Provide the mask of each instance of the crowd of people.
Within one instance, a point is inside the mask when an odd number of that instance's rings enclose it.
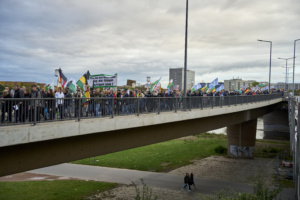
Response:
[[[11,91],[7,86],[4,91],[1,102],[1,123],[10,123],[39,121],[41,120],[68,119],[92,116],[96,117],[109,115],[113,114],[118,115],[123,115],[136,113],[151,112],[158,110],[171,110],[178,109],[182,107],[183,92],[177,90],[165,91],[163,90],[150,92],[149,89],[144,90],[129,90],[125,89],[107,90],[101,90],[100,88],[88,89],[89,97],[85,98],[84,95],[86,91],[84,92],[78,87],[76,92],[72,92],[67,88],[57,88],[57,90],[50,89],[46,91],[37,85],[32,85],[31,89],[24,87],[20,88],[18,85],[14,85]],[[187,107],[196,107],[203,103],[208,104],[213,102],[208,98],[204,98],[202,103],[202,98],[193,98],[196,97],[221,97],[241,95],[254,95],[269,94],[268,91],[227,91],[223,90],[218,92],[204,92],[200,90],[194,91],[188,90],[187,97],[193,100],[186,102]],[[218,98],[221,100],[214,102],[217,106],[225,98]],[[277,93],[282,92],[279,90],[273,90],[272,93]]]

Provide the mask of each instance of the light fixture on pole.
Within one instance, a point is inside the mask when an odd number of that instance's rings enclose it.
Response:
[[[293,64],[293,77],[292,92],[292,96],[294,96],[294,81],[295,67],[295,53],[296,45],[296,41],[299,41],[300,39],[296,39],[298,40],[294,40],[294,49]]]
[[[269,72],[269,92],[270,94],[270,90],[271,78],[271,63],[272,49],[272,41],[261,40],[257,40],[257,41],[262,42],[266,42],[270,43],[270,57]]]
[[[55,76],[58,77],[59,73],[59,69],[55,69]]]
[[[291,59],[294,57],[288,58],[282,58],[278,57],[278,59],[281,59],[286,61],[286,81],[285,86],[286,84],[285,89],[289,90],[288,89],[288,85],[287,84],[288,80],[287,75],[288,71],[287,73],[287,60]],[[287,89],[286,87],[287,85]]]

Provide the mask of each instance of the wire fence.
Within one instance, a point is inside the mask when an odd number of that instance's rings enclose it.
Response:
[[[199,110],[206,108],[220,108],[226,106],[233,106],[258,102],[271,100],[277,98],[283,98],[281,93],[267,95],[223,96],[198,97],[193,96],[184,98],[176,97],[162,97],[126,98],[107,98],[109,97],[99,98],[94,97],[88,98],[49,98],[17,98],[1,98],[1,126],[8,126],[22,124],[33,124],[67,120],[75,120],[79,121],[83,119],[94,118],[99,118],[132,115],[136,115],[138,116],[143,114],[168,112],[187,111],[198,109]]]
[[[299,132],[300,126],[299,122],[300,116],[300,112],[299,114],[300,108],[299,101],[298,99],[293,97],[289,97],[289,102],[288,100],[289,106],[289,117],[290,135],[291,155],[293,158],[293,178],[295,185],[295,199],[298,200],[300,199],[300,188],[299,190],[300,184],[300,167],[299,169],[300,161],[300,149],[299,138],[300,140]]]

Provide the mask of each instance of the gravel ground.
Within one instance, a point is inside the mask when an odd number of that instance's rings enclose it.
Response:
[[[260,175],[267,183],[272,185],[274,181],[273,175],[276,173],[276,167],[274,159],[266,158],[244,159],[240,159],[228,158],[220,156],[212,156],[207,158],[199,160],[194,161],[194,163],[190,165],[179,168],[169,172],[171,174],[177,175],[181,175],[193,172],[195,178],[199,177],[199,178],[237,182],[251,183],[251,181],[255,176]]]
[[[168,173],[178,175],[183,175],[188,172],[189,173],[193,172],[195,179],[199,178],[230,181],[237,182],[251,183],[255,176],[260,175],[267,183],[272,185],[274,181],[273,175],[276,173],[275,166],[275,160],[267,158],[243,159],[238,159],[228,158],[220,156],[212,156],[207,158],[199,160],[195,160],[193,164],[179,168]],[[136,193],[134,186],[122,186],[112,190],[102,193],[96,196],[90,197],[91,200],[101,199],[102,200],[124,200],[135,199]],[[177,191],[165,189],[157,188],[151,188],[153,193],[153,198],[155,195],[159,197],[158,199],[170,200],[201,199],[201,197],[205,197],[206,195],[199,196],[201,195],[195,191],[190,192],[184,191]]]
[[[200,199],[206,195],[200,195],[199,193],[177,190],[179,191],[165,189],[157,188],[151,188],[152,192],[152,198],[150,199],[155,199],[156,196],[158,200],[182,200],[191,199],[196,200]],[[88,199],[93,200],[131,200],[135,199],[136,195],[137,194],[135,189],[134,186],[130,185],[131,186],[122,186],[102,193],[91,197]],[[140,186],[139,188],[141,192],[142,190],[142,186]]]

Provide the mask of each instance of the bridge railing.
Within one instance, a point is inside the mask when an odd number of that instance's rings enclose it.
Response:
[[[33,99],[27,98],[18,99],[10,98],[1,98],[1,109],[0,113],[1,119],[1,126],[24,124],[33,124],[57,121],[70,120],[74,120],[78,121],[89,118],[95,118],[112,117],[126,115],[139,115],[153,113],[170,112],[187,111],[196,109],[200,110],[208,108],[215,109],[227,106],[233,106],[271,100],[271,99],[282,98],[281,93],[265,95],[248,95],[234,96],[208,96],[206,97],[192,96],[184,98],[176,97],[154,97],[132,98],[98,98],[94,97],[88,98],[65,98],[61,99],[57,98],[37,98]]]

